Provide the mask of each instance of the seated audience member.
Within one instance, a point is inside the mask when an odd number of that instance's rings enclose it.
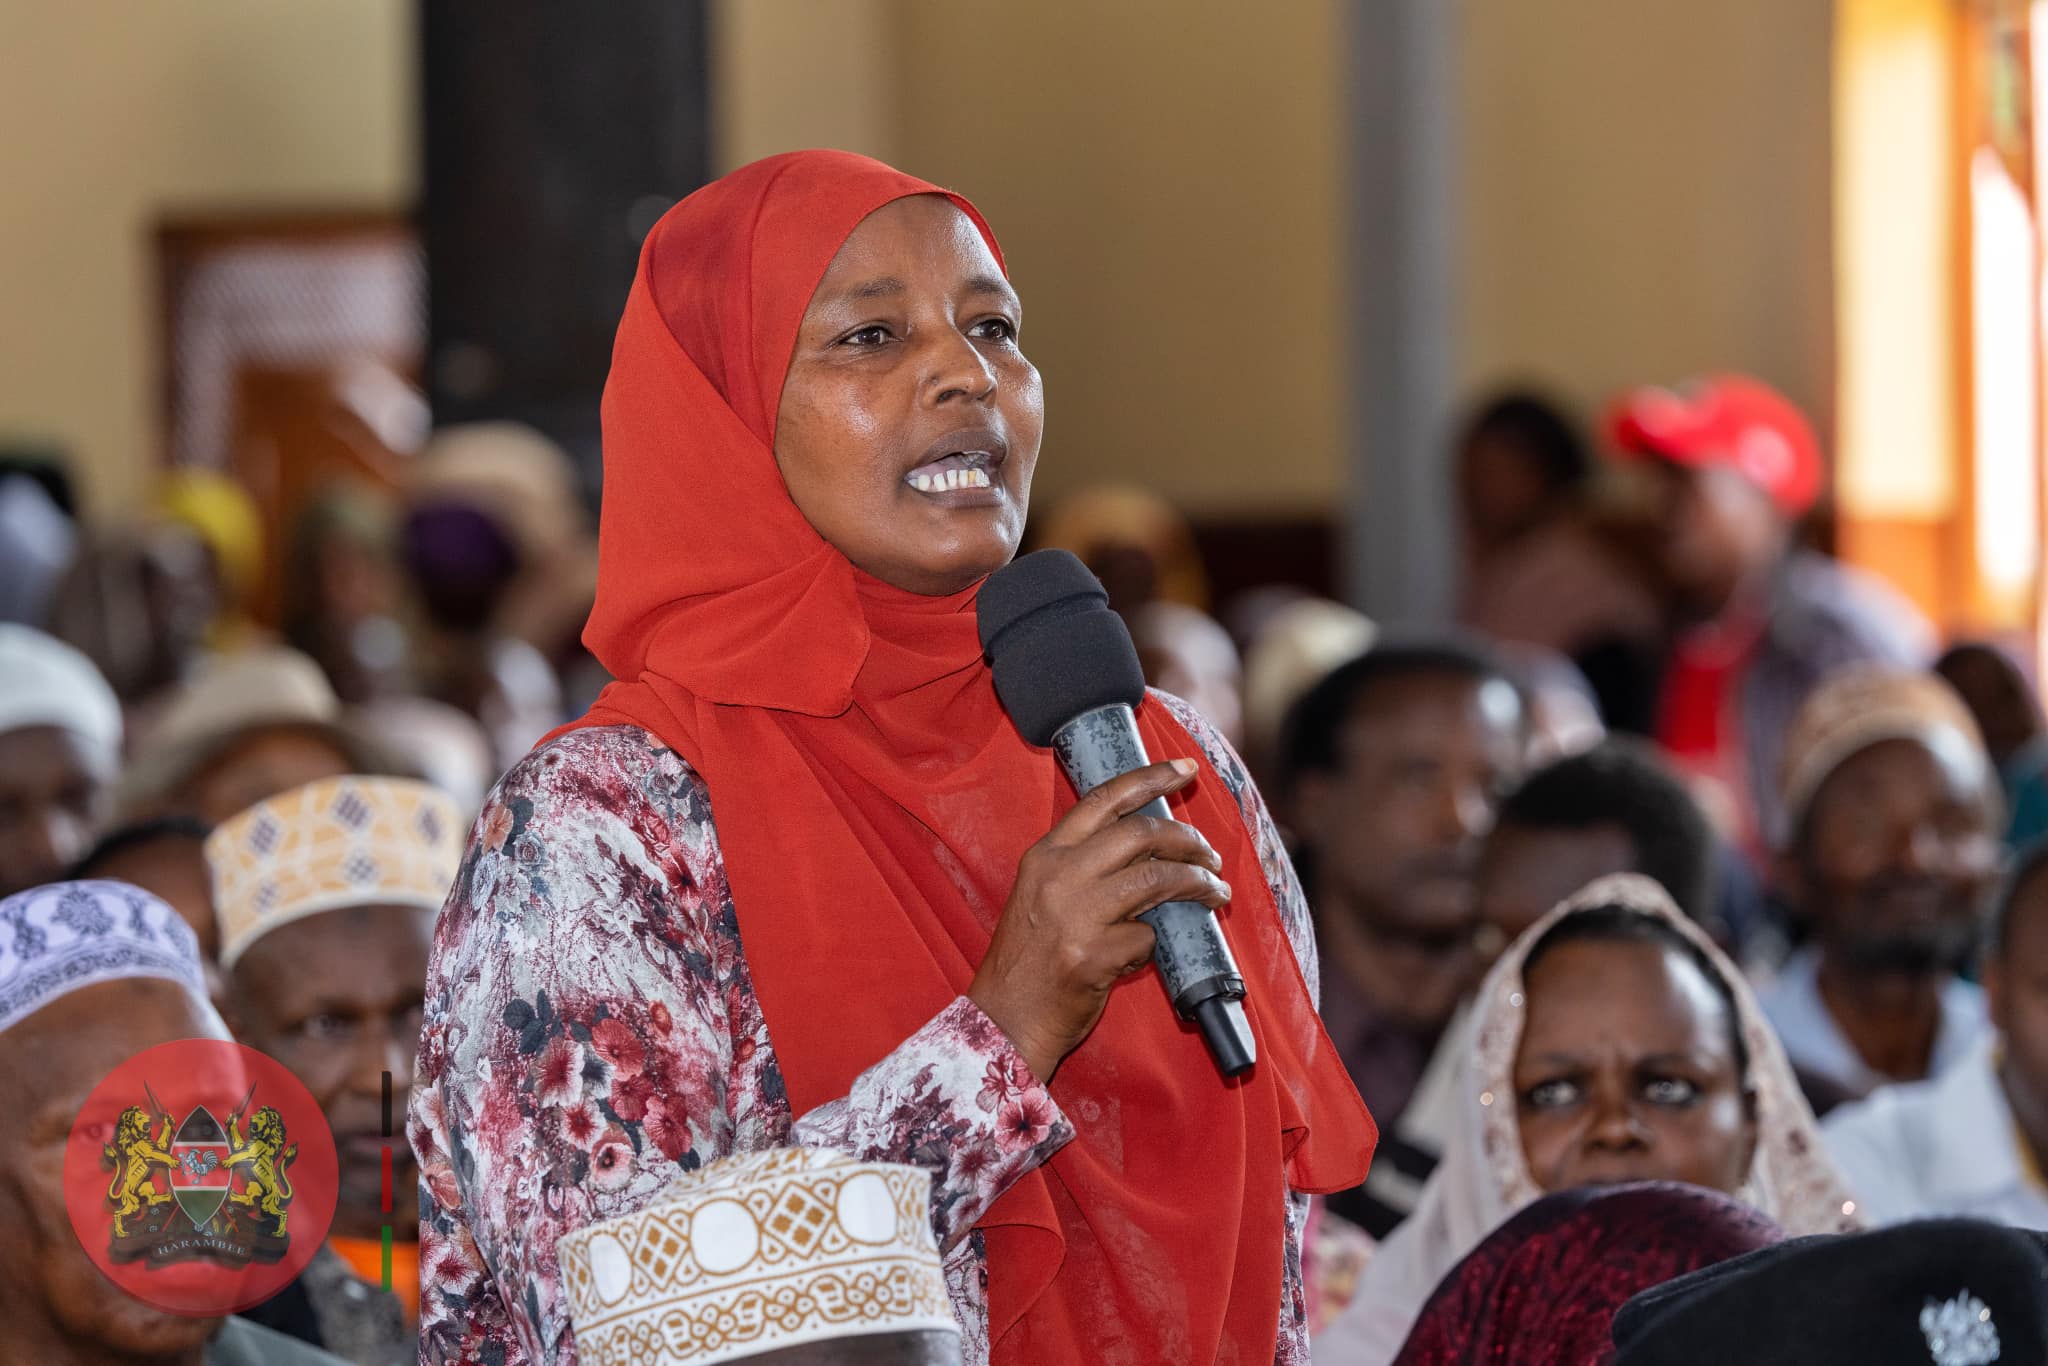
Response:
[[[1245,644],[1243,679],[1245,757],[1257,780],[1269,790],[1278,791],[1279,748],[1286,718],[1300,698],[1338,666],[1364,654],[1374,641],[1376,629],[1371,619],[1340,603],[1318,597],[1299,597],[1275,609]]]
[[[644,1209],[585,1226],[558,1240],[579,1360],[689,1366],[742,1361],[772,1366],[961,1366],[961,1329],[952,1313],[941,1258],[928,1217],[931,1175],[919,1167],[864,1161],[826,1150],[791,1148],[728,1156],[680,1177]],[[813,1236],[801,1239],[766,1239],[741,1211],[815,1211]],[[848,1314],[848,1288],[871,1281],[883,1289],[862,1299],[859,1313]],[[628,1257],[626,1248],[668,1248],[662,1259]],[[670,1344],[658,1357],[648,1352],[649,1342]]]
[[[1483,403],[1468,420],[1457,447],[1454,480],[1463,545],[1463,580],[1458,609],[1462,624],[1495,640],[1549,650],[1577,661],[1590,676],[1607,720],[1620,728],[1640,724],[1663,635],[1664,607],[1648,576],[1598,523],[1594,494],[1599,472],[1575,421],[1550,400],[1533,393],[1505,393]]]
[[[87,654],[123,703],[131,746],[146,734],[167,693],[206,657],[206,635],[218,612],[219,601],[206,550],[192,531],[163,523],[139,527],[87,528],[74,559],[54,591],[48,609],[49,631]]]
[[[1831,1163],[1781,1050],[1738,973],[1707,936],[1649,879],[1624,873],[1590,885],[1525,933],[1493,967],[1475,1002],[1471,1049],[1459,1084],[1459,1124],[1414,1213],[1368,1262],[1356,1298],[1316,1344],[1317,1358],[1373,1366],[1391,1361],[1438,1282],[1494,1228],[1545,1193],[1646,1181],[1675,1181],[1732,1194],[1797,1235],[1854,1226],[1854,1205]]]
[[[365,1366],[413,1358],[418,1289],[417,1165],[401,1129],[384,1135],[384,1077],[390,1075],[390,1114],[402,1117],[409,1102],[433,920],[457,872],[466,830],[452,799],[426,784],[401,779],[348,777],[319,781],[264,801],[219,826],[207,843],[236,1037],[288,1066],[322,1105],[334,1135],[340,1166],[339,1196],[330,1241],[294,1286],[253,1313],[261,1321]],[[381,1291],[381,1227],[388,1223],[403,1231],[393,1246],[393,1295]],[[387,1149],[394,1211],[380,1206]]]
[[[118,769],[123,727],[119,701],[86,656],[50,636],[24,626],[0,623],[0,896],[54,880],[91,847],[107,814],[110,786]]]
[[[1222,626],[1205,612],[1177,603],[1154,601],[1138,607],[1128,622],[1149,685],[1183,698],[1206,718],[1235,747],[1243,743],[1242,669],[1236,646]]]
[[[1776,870],[1780,891],[1810,935],[1763,996],[1765,1009],[1795,1065],[1813,1080],[1808,1096],[1823,1113],[1829,1101],[1862,1097],[1881,1084],[1937,1076],[1968,1054],[1987,1026],[1981,992],[1961,978],[1999,869],[1998,793],[1974,723],[1952,690],[1932,675],[1861,669],[1843,675],[1820,688],[1802,710],[1786,741],[1783,804],[1791,837]]]
[[[222,1004],[224,984],[218,968],[220,943],[213,900],[211,874],[204,847],[211,828],[187,818],[172,817],[124,826],[110,832],[67,874],[71,880],[114,880],[142,888],[172,907],[193,930],[200,946],[210,998],[218,1005]]]
[[[197,942],[176,912],[142,891],[109,881],[49,885],[0,901],[0,919],[15,930],[0,940],[0,1173],[0,1337],[5,1361],[50,1366],[338,1366],[335,1358],[239,1318],[196,1318],[159,1310],[114,1286],[88,1257],[68,1216],[63,1172],[73,1124],[92,1090],[113,1070],[147,1048],[180,1039],[229,1037],[204,992]],[[32,945],[36,971],[26,970],[23,945]]]
[[[1355,1083],[1383,1130],[1401,1113],[1467,983],[1472,964],[1473,872],[1499,795],[1520,776],[1527,722],[1519,693],[1493,660],[1476,647],[1447,643],[1381,646],[1338,668],[1303,697],[1290,716],[1284,752],[1282,800],[1297,841],[1297,866],[1319,929],[1323,1020]]]
[[[401,556],[425,622],[415,657],[426,695],[472,715],[485,728],[499,768],[508,767],[564,719],[561,683],[548,656],[572,614],[580,622],[595,590],[587,526],[571,459],[562,448],[534,428],[511,422],[479,422],[437,430],[408,477],[407,508],[399,532]]]
[[[340,702],[314,662],[295,651],[275,646],[216,660],[175,692],[153,730],[132,757],[118,788],[118,804],[125,820],[177,815],[215,825],[265,798],[315,780],[352,773],[389,771],[390,760],[343,724]]]
[[[1758,856],[1789,832],[1776,785],[1788,725],[1809,693],[1833,674],[1860,662],[1919,668],[1932,654],[1932,633],[1908,602],[1879,581],[1796,544],[1794,530],[1822,489],[1821,448],[1807,420],[1788,399],[1753,379],[1730,376],[1707,379],[1679,390],[1643,389],[1624,395],[1611,414],[1609,436],[1617,451],[1654,477],[1656,511],[1651,542],[1673,596],[1679,629],[1662,682],[1655,734],[1689,774],[1713,790],[1710,813],[1729,823],[1724,833]]]
[[[1637,1295],[1615,1317],[1613,1366],[1993,1366],[2039,1366],[2048,1361],[2048,1245],[2040,1236],[1962,1219],[1918,1223],[1845,1237],[1804,1237],[1703,1269]]]
[[[388,755],[404,755],[408,776],[417,776],[452,796],[467,819],[479,811],[500,774],[497,759],[479,723],[453,706],[419,697],[388,697],[351,709],[349,729]]]
[[[1603,1189],[1586,1188],[1545,1196],[1511,1218],[1457,1265],[1430,1298],[1396,1361],[1401,1366],[1577,1366],[1604,1361],[1612,1354],[1612,1318],[1632,1296],[1683,1275],[1780,1242],[1785,1234],[1770,1218],[1730,1197],[1693,1186],[1651,1183]]]
[[[78,537],[77,524],[42,481],[20,467],[10,468],[4,456],[0,456],[0,620],[39,628],[45,625],[56,588],[76,555]]]
[[[1572,893],[1603,876],[1630,871],[1648,876],[1672,895],[1683,914],[1706,925],[1713,905],[1714,835],[1682,782],[1642,743],[1617,736],[1584,753],[1537,769],[1503,800],[1477,869],[1478,947],[1482,964],[1490,964],[1500,952]],[[1462,1009],[1455,1024],[1446,1030],[1406,1111],[1383,1135],[1354,1217],[1369,1231],[1383,1238],[1410,1213],[1459,1120],[1458,1080],[1469,1045],[1469,1012]]]
[[[1085,487],[1062,498],[1031,526],[1030,548],[1065,548],[1081,558],[1103,583],[1113,609],[1127,617],[1145,602],[1161,600],[1207,610],[1209,603],[1208,583],[1191,527],[1179,509],[1150,489],[1135,485],[1104,484]]]
[[[1715,908],[1714,833],[1686,787],[1650,746],[1618,736],[1534,771],[1502,801],[1493,831],[1486,840],[1476,875],[1481,944],[1488,962],[1573,892],[1604,875],[1634,871],[1659,883],[1688,918],[1711,927]]]
[[[176,471],[166,478],[156,494],[151,516],[159,526],[179,529],[195,537],[201,550],[215,614],[207,626],[205,644],[214,654],[226,654],[258,644],[265,636],[251,614],[264,577],[265,548],[260,509],[247,489],[236,479],[209,471],[188,468]]]
[[[403,695],[409,684],[408,641],[400,617],[406,590],[397,552],[396,508],[389,496],[362,484],[340,483],[320,490],[300,510],[286,544],[282,612],[284,641],[316,662],[345,703],[358,706],[379,698]]]
[[[2008,846],[2017,850],[2048,834],[2048,717],[2044,717],[2041,702],[2017,662],[1999,647],[1981,641],[1955,644],[1936,662],[1935,671],[1957,691],[1977,722],[1988,753],[1998,769],[2006,797]]]
[[[2048,1183],[2041,1175],[2048,1150],[2048,845],[2037,846],[2021,861],[1997,907],[1982,971],[1994,1031],[1938,1079],[1880,1089],[1864,1100],[1834,1112],[1824,1129],[1831,1148],[1869,1217],[1883,1222],[1947,1215],[1979,1218],[2048,1231]]]

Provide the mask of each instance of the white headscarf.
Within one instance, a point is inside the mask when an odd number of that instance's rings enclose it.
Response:
[[[1794,1236],[1845,1231],[1860,1226],[1847,1187],[1824,1150],[1818,1129],[1781,1046],[1738,970],[1653,880],[1632,873],[1599,879],[1566,901],[1524,933],[1495,964],[1476,998],[1457,1100],[1460,1117],[1442,1161],[1430,1176],[1415,1211],[1368,1262],[1353,1300],[1316,1343],[1317,1357],[1350,1366],[1383,1366],[1395,1358],[1421,1309],[1444,1276],[1501,1223],[1545,1193],[1528,1169],[1520,1137],[1512,1075],[1525,1021],[1524,965],[1532,948],[1562,920],[1616,904],[1664,923],[1700,950],[1729,985],[1749,1059],[1748,1084],[1757,1098],[1757,1148],[1738,1197],[1775,1220]]]

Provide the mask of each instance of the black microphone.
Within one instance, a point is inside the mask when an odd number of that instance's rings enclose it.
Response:
[[[1042,550],[1018,558],[985,580],[977,599],[978,630],[1000,700],[1025,740],[1053,748],[1078,793],[1085,794],[1109,779],[1149,764],[1133,711],[1146,695],[1143,672],[1126,625],[1109,607],[1103,587],[1076,556],[1064,550]],[[1197,1024],[1222,1074],[1235,1077],[1256,1061],[1255,1043],[1243,1007],[1244,983],[1214,912],[1198,902],[1167,902],[1137,916],[1156,931],[1154,958],[1177,1014]],[[1141,809],[1143,815],[1172,818],[1163,797]]]

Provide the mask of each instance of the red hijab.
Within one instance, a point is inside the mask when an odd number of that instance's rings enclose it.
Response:
[[[867,214],[902,196],[945,192],[859,155],[816,151],[780,155],[737,170],[676,205],[649,234],[621,324],[603,406],[605,465],[599,592],[584,640],[617,679],[578,725],[639,724],[684,756],[707,784],[745,952],[795,1114],[833,1098],[968,988],[1008,895],[1020,857],[1074,800],[1049,751],[1027,746],[1001,711],[976,639],[973,589],[937,599],[897,590],[863,574],[813,530],[787,495],[771,451],[777,405],[803,312],[840,245]],[[1376,1132],[1322,1032],[1233,797],[1208,772],[1177,803],[1220,852],[1237,899],[1224,921],[1247,980],[1260,1063],[1236,1084],[1220,1080],[1197,1034],[1177,1023],[1152,970],[1118,985],[1098,1028],[1063,1064],[1053,1091],[1078,1135],[1043,1167],[1017,1182],[980,1221],[988,1255],[991,1344],[996,1362],[1271,1362],[1281,1307],[1284,1185],[1313,1193],[1362,1180]],[[1154,758],[1201,754],[1189,736],[1157,705],[1142,707],[1141,727]],[[947,195],[976,225],[1000,262],[993,234],[965,199]]]

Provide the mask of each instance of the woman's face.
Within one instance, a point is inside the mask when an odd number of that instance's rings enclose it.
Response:
[[[1526,979],[1527,1017],[1513,1076],[1521,1141],[1531,1175],[1547,1192],[1639,1181],[1676,1181],[1735,1194],[1748,1172],[1755,1144],[1754,1108],[1738,1069],[1728,1004],[1696,964],[1669,946],[1639,940],[1566,941],[1543,955]]]
[[[791,497],[811,525],[860,569],[901,589],[933,596],[960,591],[1012,559],[1021,534],[1044,421],[1040,375],[1019,348],[1020,303],[971,220],[952,203],[932,194],[896,200],[867,217],[841,246],[804,315],[780,399],[774,453]]]

